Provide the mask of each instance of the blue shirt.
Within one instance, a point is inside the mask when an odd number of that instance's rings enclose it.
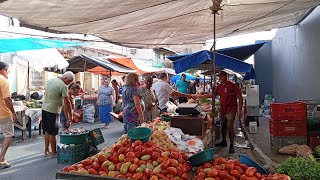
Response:
[[[180,80],[178,81],[177,81],[176,85],[178,92],[179,92],[187,94],[188,92],[189,82]]]
[[[110,86],[101,86],[99,90],[99,97],[98,102],[99,100],[99,105],[108,105],[113,104],[113,99],[112,94],[114,90],[114,88]]]

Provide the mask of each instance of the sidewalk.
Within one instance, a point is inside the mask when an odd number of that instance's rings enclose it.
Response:
[[[278,164],[286,160],[289,156],[278,153],[271,150],[270,136],[269,125],[269,119],[264,117],[260,117],[259,120],[259,126],[256,134],[250,134],[249,132],[249,128],[243,124],[242,125],[244,129],[247,138],[253,148],[252,150],[255,156],[260,160],[262,164],[266,165],[270,165],[274,167]]]

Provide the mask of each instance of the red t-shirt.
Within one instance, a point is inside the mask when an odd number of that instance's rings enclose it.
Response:
[[[238,94],[241,95],[241,92],[239,87],[234,83],[230,81],[226,81],[225,83],[222,83],[217,86],[216,90],[216,94],[220,96],[220,112],[222,113],[237,112],[237,96]]]

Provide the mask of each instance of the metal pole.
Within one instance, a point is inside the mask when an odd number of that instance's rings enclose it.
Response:
[[[216,13],[214,13],[214,28],[213,32],[214,32],[213,53],[213,61],[212,65],[213,73],[213,81],[214,81],[212,89],[212,102],[213,100],[212,107],[212,116],[213,114],[212,121],[212,130],[211,128],[212,136],[212,142],[213,140],[212,146],[214,146],[215,138],[215,102],[214,93],[216,85]],[[211,80],[212,82],[212,77]],[[212,83],[211,84],[212,86]]]
[[[86,76],[85,78],[86,68],[86,61],[85,59],[84,67],[83,71],[84,71],[83,86],[83,90],[85,90],[85,80]]]

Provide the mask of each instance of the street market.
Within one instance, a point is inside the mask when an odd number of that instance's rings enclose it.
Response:
[[[146,180],[174,180],[320,180],[320,86],[316,81],[319,74],[319,52],[320,0],[288,1],[217,0],[151,1],[133,1],[121,2],[112,0],[80,2],[74,0],[66,1],[7,1],[0,2],[0,180],[19,179],[98,179],[119,180],[123,179]]]

